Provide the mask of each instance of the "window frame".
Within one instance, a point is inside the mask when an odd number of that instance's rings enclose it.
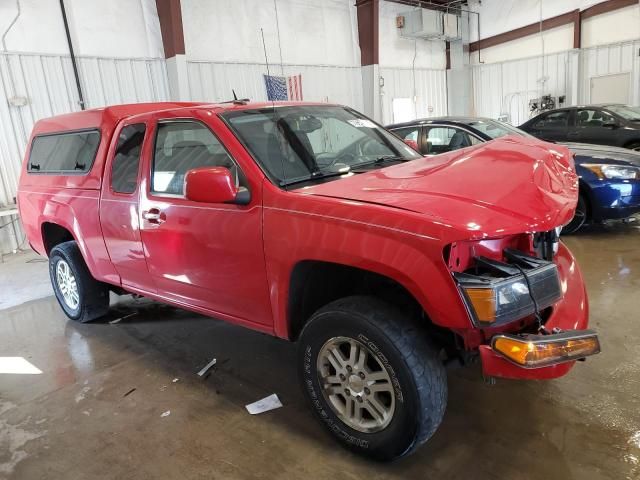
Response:
[[[141,178],[140,174],[144,159],[144,151],[145,143],[147,142],[150,129],[147,121],[137,121],[132,123],[122,124],[122,125],[117,132],[118,140],[120,135],[125,128],[136,125],[144,125],[145,128],[143,140],[140,149],[140,151],[136,181],[136,187],[133,192],[129,193],[116,191],[113,187],[113,170],[116,154],[117,156],[118,141],[115,142],[113,154],[109,160],[109,190],[112,195],[130,197],[134,196],[140,190]]]
[[[551,129],[564,128],[568,128],[576,125],[575,118],[576,117],[574,109],[562,109],[553,111],[545,112],[539,115],[536,119],[531,128],[538,129],[543,129],[547,128]],[[548,127],[547,125],[538,126],[539,121],[545,121],[546,118],[553,114],[557,114],[559,113],[566,113],[566,124],[561,126]]]
[[[610,117],[614,122],[618,121],[614,116],[614,115],[603,109],[595,107],[591,107],[587,106],[582,108],[576,108],[574,116],[575,120],[574,124],[576,128],[586,129],[595,128],[603,128],[602,125],[583,125],[579,123],[579,113],[583,111],[591,112],[595,113],[600,112],[604,116]],[[604,121],[603,120],[603,124],[608,122]],[[593,118],[593,115],[590,117]]]
[[[453,129],[462,130],[469,135],[479,141],[479,144],[486,143],[492,140],[487,140],[480,137],[479,135],[462,125],[457,125],[433,123],[422,124],[425,145],[428,141],[428,135],[429,131],[432,127],[437,128],[451,128]],[[427,155],[437,155],[457,151],[455,150],[448,150],[450,151],[430,154]]]
[[[239,164],[231,154],[225,144],[221,141],[219,137],[207,123],[194,117],[172,117],[168,118],[156,119],[153,126],[154,130],[153,146],[150,153],[149,170],[149,179],[147,189],[147,194],[151,197],[168,198],[188,200],[185,195],[154,191],[153,188],[153,182],[155,166],[156,147],[160,130],[159,126],[163,124],[180,123],[193,123],[200,124],[210,132],[218,142],[237,169],[238,175],[238,182],[242,179],[246,178]],[[248,184],[245,188],[248,188]]]
[[[97,127],[87,128],[70,130],[66,130],[55,132],[50,132],[33,136],[29,145],[29,156],[26,167],[27,174],[42,175],[75,176],[87,176],[91,171],[95,163],[99,151],[102,146],[102,131]],[[84,133],[98,133],[98,140],[97,147],[90,161],[83,171],[72,170],[51,170],[43,171],[30,168],[32,164],[33,146],[36,139],[40,138],[56,136],[66,136],[79,134]]]

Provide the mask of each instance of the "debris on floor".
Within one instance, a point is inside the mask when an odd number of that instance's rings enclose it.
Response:
[[[133,388],[131,389],[124,394],[123,397],[126,397],[132,393],[137,389],[135,388]]]
[[[174,378],[172,381],[172,383],[175,383],[179,382],[179,378]]]
[[[121,321],[131,317],[137,315],[138,312],[134,312],[118,318],[117,318],[111,321],[109,321],[109,324],[116,324],[121,322]]]
[[[207,373],[209,369],[215,365],[217,360],[214,358],[204,367],[196,374],[201,377],[202,377]]]
[[[168,417],[171,413],[171,411],[169,410],[166,411],[161,414],[161,417]]]
[[[253,415],[262,413],[279,408],[283,406],[276,393],[257,401],[250,404],[246,405],[246,408],[249,413]]]

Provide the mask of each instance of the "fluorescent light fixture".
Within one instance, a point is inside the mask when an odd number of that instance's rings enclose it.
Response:
[[[23,357],[0,357],[0,374],[41,374],[43,372]]]

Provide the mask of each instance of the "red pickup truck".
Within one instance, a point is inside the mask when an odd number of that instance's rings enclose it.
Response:
[[[559,228],[571,220],[577,201],[577,181],[570,153],[562,147],[527,138],[506,138],[426,159],[389,132],[349,107],[304,103],[262,104],[236,101],[224,104],[162,103],[115,106],[58,116],[37,122],[29,142],[18,191],[20,214],[32,248],[49,258],[51,279],[59,304],[69,318],[84,322],[103,316],[109,308],[109,292],[137,294],[298,342],[301,382],[315,414],[341,443],[362,454],[387,461],[408,454],[433,435],[443,418],[447,396],[445,363],[480,360],[485,377],[546,380],[566,374],[576,361],[599,351],[598,337],[588,327],[588,303],[580,270],[568,249],[559,241]]]

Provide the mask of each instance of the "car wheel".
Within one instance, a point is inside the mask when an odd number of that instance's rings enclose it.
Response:
[[[421,331],[397,309],[386,303],[370,297],[348,297],[331,303],[317,311],[305,326],[299,338],[298,365],[304,390],[316,415],[338,441],[351,450],[377,460],[392,460],[409,454],[432,436],[442,421],[447,401],[447,384],[445,370],[436,350]]]
[[[103,283],[99,282],[93,278],[86,265],[76,242],[70,241],[59,244],[51,250],[49,257],[49,268],[50,276],[55,295],[62,309],[70,319],[81,322],[86,322],[100,317],[107,313],[109,306],[109,288]]]
[[[578,202],[574,216],[572,220],[562,229],[562,233],[569,234],[577,232],[580,228],[584,226],[588,219],[588,208],[586,200],[584,196],[581,193],[579,196]]]
[[[625,148],[640,152],[640,142],[634,142],[630,144]]]

